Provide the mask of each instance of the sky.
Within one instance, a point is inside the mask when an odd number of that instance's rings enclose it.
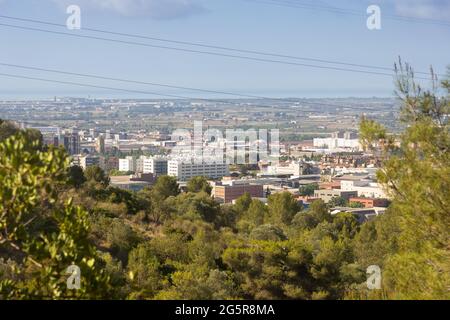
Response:
[[[64,24],[69,16],[66,12],[67,6],[76,4],[81,8],[81,30],[70,30],[60,27],[0,18],[0,23],[51,30],[73,34],[112,38],[158,45],[225,53],[222,51],[135,38],[129,38],[89,32],[82,28],[92,28],[117,32],[247,50],[275,53],[285,55],[385,67],[392,67],[399,55],[418,71],[428,71],[431,64],[438,73],[445,74],[446,66],[450,65],[450,0],[327,0],[321,1],[303,0],[0,0],[0,15]],[[394,89],[392,76],[358,73],[203,54],[171,50],[18,29],[0,25],[0,63],[12,64],[163,84],[270,97],[391,97]],[[0,99],[50,98],[54,96],[162,98],[162,96],[59,84],[26,79],[16,79],[0,75]],[[195,97],[214,97],[223,96],[162,87],[133,84],[20,69],[0,65],[0,73],[158,93]],[[369,30],[366,25],[367,7],[373,3],[381,7],[381,30]],[[426,23],[422,20],[407,21],[390,18],[399,16],[448,22]],[[320,65],[324,63],[290,59],[291,62]],[[328,10],[330,6],[356,13],[350,14]],[[224,52],[233,55],[256,56],[237,52]],[[255,56],[259,58],[278,60],[282,58]]]

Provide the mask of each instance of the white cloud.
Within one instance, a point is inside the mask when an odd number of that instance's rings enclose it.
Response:
[[[156,19],[170,19],[183,17],[199,13],[205,10],[198,0],[51,0],[60,5],[67,6],[71,4],[77,4],[85,8],[112,12],[126,16],[141,16],[150,17]]]

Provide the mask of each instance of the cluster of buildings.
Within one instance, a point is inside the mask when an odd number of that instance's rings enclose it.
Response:
[[[166,158],[158,156],[151,157],[145,156],[140,156],[138,159],[132,156],[128,156],[119,160],[118,170],[122,172],[126,172],[143,173],[145,174],[150,173],[157,175],[167,175],[168,171],[168,161]]]
[[[344,152],[352,151],[353,152],[362,150],[357,134],[353,132],[334,132],[331,137],[325,138],[313,138],[313,150],[317,152],[329,153]]]
[[[119,171],[123,172],[146,173],[151,173],[157,175],[167,175],[176,177],[180,181],[187,181],[196,176],[202,176],[214,179],[220,178],[228,175],[229,173],[228,165],[221,163],[213,163],[207,162],[197,163],[193,161],[188,161],[184,159],[172,159],[168,157],[164,157],[156,156],[152,157],[142,156],[137,159],[131,156],[128,156],[123,159],[119,159]]]
[[[64,146],[69,155],[73,155],[97,153],[102,154],[110,152],[114,150],[125,153],[138,150],[150,152],[157,151],[165,147],[169,148],[175,146],[176,142],[171,140],[169,135],[159,132],[139,132],[135,133],[117,132],[110,130],[99,131],[94,129],[84,130],[77,128],[62,129],[58,127],[26,127],[31,129],[35,129],[40,131],[46,144],[58,146]]]
[[[291,176],[299,176],[313,172],[311,162],[303,161],[292,161],[288,162],[267,165],[266,163],[260,163],[261,175],[274,176],[284,176],[282,175]]]
[[[389,204],[389,197],[376,181],[375,173],[380,162],[376,157],[363,153],[357,135],[351,132],[336,132],[328,138],[316,138],[310,143],[304,143],[294,148],[289,145],[280,145],[281,155],[286,155],[288,160],[279,162],[274,162],[266,159],[258,161],[256,176],[238,176],[231,174],[228,163],[217,161],[194,161],[190,156],[174,154],[168,156],[161,152],[161,148],[167,151],[184,143],[181,141],[172,141],[168,135],[157,132],[149,133],[116,133],[109,131],[99,132],[95,130],[83,131],[75,129],[62,130],[56,127],[35,128],[40,130],[46,144],[63,145],[72,158],[72,163],[85,169],[90,166],[98,166],[107,171],[116,170],[120,174],[111,176],[111,184],[120,188],[137,191],[153,184],[159,175],[175,176],[182,186],[192,178],[198,176],[208,177],[213,188],[212,195],[219,203],[232,203],[246,192],[252,197],[266,203],[270,194],[287,191],[306,207],[319,198],[327,204],[335,198],[343,198],[348,206],[331,208],[332,213],[344,211],[354,213],[362,222],[375,215],[382,213]],[[305,196],[300,193],[300,186],[315,185],[314,194]],[[153,156],[141,155],[137,156],[129,155],[138,150],[145,154],[158,154]],[[223,146],[227,142],[222,139],[213,143]],[[113,149],[125,156],[110,155]]]

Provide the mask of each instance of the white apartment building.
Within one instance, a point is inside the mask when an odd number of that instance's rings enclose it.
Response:
[[[126,172],[130,171],[134,172],[136,168],[135,166],[135,162],[132,156],[128,156],[124,159],[119,159],[119,171]]]
[[[356,134],[351,132],[337,132],[332,134],[332,136],[328,138],[313,138],[313,147],[318,148],[331,150],[348,149],[357,150],[361,150],[362,148],[358,138]]]
[[[177,160],[169,160],[168,163],[168,175],[176,177],[180,181],[187,181],[194,177],[198,176],[202,176],[214,179],[229,175],[229,171],[228,164],[224,163],[193,163],[189,161]]]
[[[342,148],[347,149],[360,150],[361,146],[358,139],[335,138],[315,138],[314,137],[313,142],[314,147],[319,148],[329,149],[333,150],[334,149],[338,149]]]
[[[383,198],[387,199],[388,195],[384,191],[381,186],[377,183],[369,181],[361,181],[341,180],[341,189],[339,190],[346,191],[357,191],[359,197],[376,198]]]
[[[151,173],[157,175],[167,175],[168,160],[162,157],[150,157],[142,156],[135,160],[132,156],[128,156],[123,159],[119,159],[119,171],[126,172],[131,171],[137,173]]]
[[[142,165],[143,173],[151,173],[157,175],[167,175],[168,173],[168,160],[164,158],[160,157],[151,157],[147,158],[143,158],[142,161]]]
[[[167,175],[167,166],[168,161],[166,158],[158,156],[154,157],[150,157],[142,156],[136,160],[135,163],[135,170],[133,170],[137,173],[145,173],[143,174],[151,173],[155,175]]]
[[[145,156],[141,156],[140,158],[136,159],[135,164],[135,173],[144,173],[144,161],[148,158]]]

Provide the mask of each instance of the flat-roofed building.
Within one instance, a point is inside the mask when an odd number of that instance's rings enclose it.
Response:
[[[223,177],[228,175],[229,171],[228,164],[224,163],[215,163],[211,162],[201,163],[186,162],[182,160],[168,160],[168,175],[176,177],[180,181],[187,181],[194,177],[199,176],[215,179]]]
[[[79,157],[79,166],[83,168],[84,170],[88,167],[93,166],[98,166],[102,168],[104,168],[104,160],[103,158],[99,156],[86,155],[84,156]]]
[[[119,159],[119,171],[124,172],[134,172],[135,170],[135,162],[133,157],[131,156],[127,156],[127,157],[123,159]]]
[[[308,166],[307,164],[300,161],[294,161],[286,164],[273,166],[268,166],[266,169],[266,174],[275,175],[287,175],[300,176],[304,174],[306,170],[305,170]]]
[[[136,176],[114,176],[110,177],[110,182],[111,186],[117,187],[123,189],[133,191],[139,191],[147,187],[149,187],[154,184],[154,179],[148,177]]]
[[[389,203],[390,202],[386,199],[380,198],[373,198],[357,197],[353,197],[349,199],[349,203],[359,203],[363,204],[365,208],[382,207],[387,207]]]
[[[164,158],[158,157],[152,157],[144,159],[143,160],[143,173],[151,173],[157,175],[167,175],[168,173],[168,160]]]
[[[348,200],[352,197],[357,197],[359,192],[355,191],[345,191],[338,189],[321,189],[319,190],[315,190],[314,193],[314,198],[318,198],[322,199],[325,203],[327,203],[332,199],[337,197],[341,197],[347,200]]]
[[[70,133],[72,134],[68,134],[64,135],[63,140],[64,147],[68,154],[71,155],[80,154],[80,136],[76,133]]]
[[[378,183],[366,180],[355,181],[345,180],[341,180],[341,190],[346,191],[357,191],[357,197],[378,198],[388,198],[387,194],[384,191],[382,187]]]
[[[247,184],[225,185],[217,184],[213,189],[213,195],[215,199],[219,200],[224,203],[230,203],[237,199],[246,193],[249,193],[252,198],[264,198],[264,189],[263,185]]]
[[[339,181],[330,181],[332,182],[326,181],[328,182],[319,182],[319,185],[320,189],[340,189],[341,187],[341,182]]]
[[[357,136],[357,134],[350,132],[337,132],[332,134],[332,137],[326,138],[313,138],[313,146],[317,148],[322,148],[330,150],[345,149],[357,150],[361,150],[361,145]]]
[[[149,173],[157,175],[167,175],[168,161],[166,158],[158,156],[153,157],[141,156],[135,162],[135,170],[133,170],[137,173]]]
[[[359,223],[363,223],[369,221],[378,216],[382,214],[386,211],[386,208],[379,207],[367,208],[356,208],[342,207],[338,207],[331,211],[331,215],[336,215],[344,212],[349,213],[350,213],[356,217]]]

